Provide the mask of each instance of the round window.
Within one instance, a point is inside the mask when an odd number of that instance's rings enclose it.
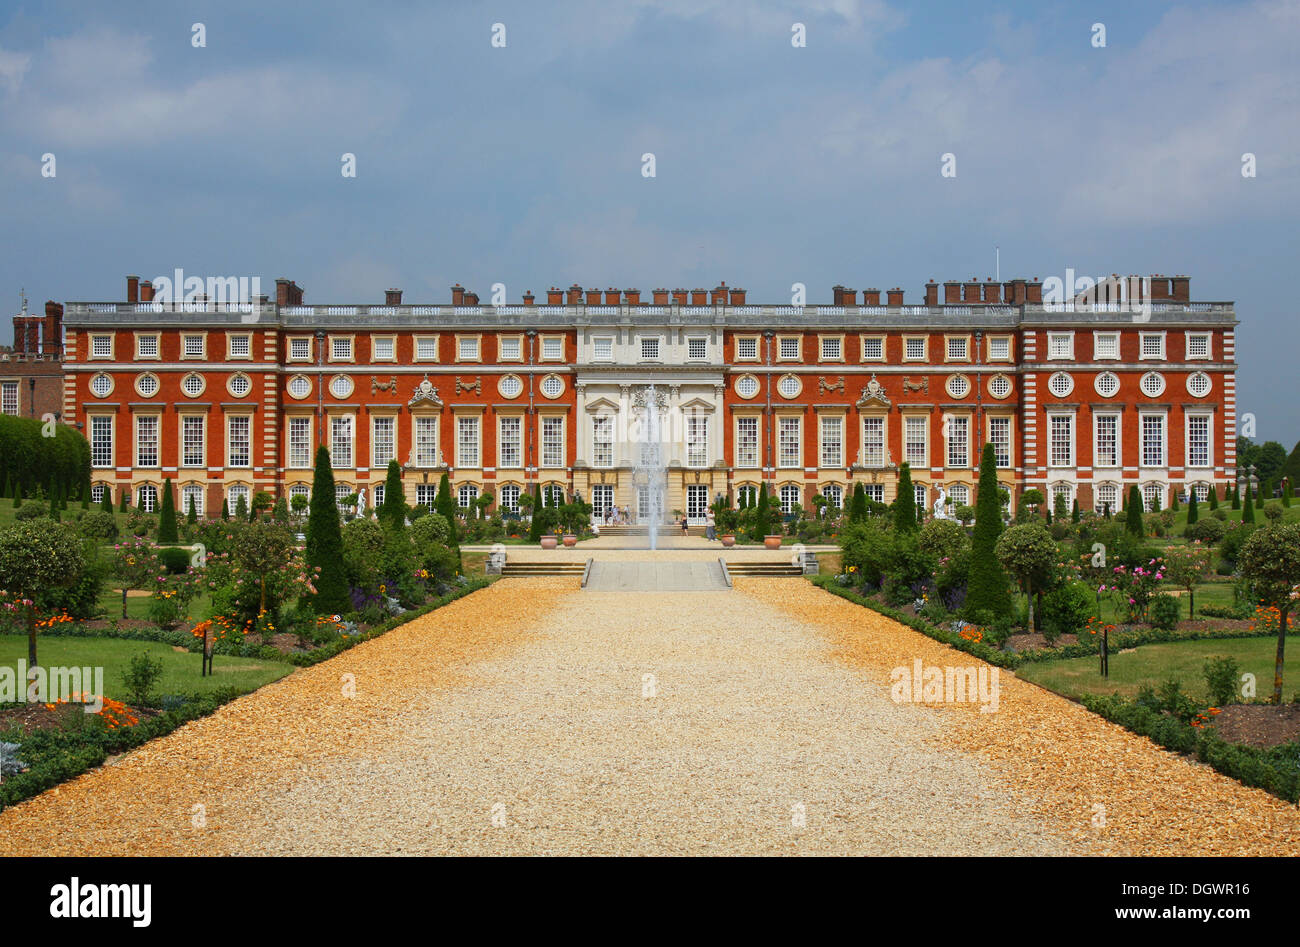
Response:
[[[195,397],[202,394],[206,386],[203,377],[196,373],[191,373],[183,379],[181,385],[183,393],[191,397]]]
[[[735,387],[738,395],[743,398],[748,399],[752,398],[758,393],[759,387],[758,379],[751,375],[745,375],[737,379]]]
[[[1200,398],[1205,396],[1211,391],[1212,383],[1209,375],[1203,372],[1196,372],[1188,376],[1186,383],[1187,390],[1192,396]]]
[[[1108,372],[1103,372],[1096,376],[1094,383],[1094,387],[1097,393],[1103,397],[1109,398],[1118,393],[1120,385],[1118,377],[1114,373]]]
[[[291,378],[288,384],[287,390],[291,397],[298,399],[304,398],[308,396],[312,389],[311,379],[303,375],[296,375]]]
[[[331,394],[335,397],[340,399],[345,398],[352,394],[354,387],[353,383],[350,377],[345,375],[335,375],[331,381],[329,388]]]
[[[1006,398],[1010,394],[1011,388],[1011,383],[1009,378],[1004,375],[995,375],[990,380],[988,388],[990,394],[994,397],[1000,399]]]
[[[953,375],[948,378],[946,387],[950,396],[959,399],[966,397],[970,390],[970,384],[968,379],[963,375]]]
[[[555,398],[560,396],[564,390],[564,384],[563,379],[556,375],[548,375],[542,380],[541,387],[541,391],[543,395],[549,398]]]
[[[1067,396],[1072,392],[1074,385],[1072,377],[1068,374],[1063,372],[1057,372],[1050,377],[1048,383],[1048,388],[1051,394],[1056,397],[1063,397]]]
[[[502,396],[511,399],[518,397],[523,392],[523,383],[516,375],[507,375],[502,378],[499,383],[499,390]]]
[[[1156,372],[1150,372],[1143,376],[1140,382],[1140,388],[1143,394],[1149,397],[1156,397],[1162,394],[1165,389],[1165,381],[1162,375]]]
[[[156,376],[152,374],[142,374],[136,378],[136,389],[139,394],[144,397],[151,397],[157,393],[159,388],[159,382]]]
[[[92,393],[99,397],[104,397],[112,392],[114,385],[111,376],[102,373],[95,376],[92,380],[90,385]]]
[[[780,380],[778,384],[778,390],[781,396],[788,399],[793,398],[798,396],[802,389],[802,384],[798,377],[793,375],[785,375]]]
[[[251,390],[251,381],[246,375],[238,374],[231,377],[228,382],[228,389],[231,394],[236,397],[245,397]]]

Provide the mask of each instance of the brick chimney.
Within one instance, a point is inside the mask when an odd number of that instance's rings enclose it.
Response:
[[[963,302],[968,303],[975,303],[980,301],[981,295],[981,289],[979,281],[973,277],[963,285]]]
[[[1004,283],[1005,300],[1012,305],[1023,305],[1026,301],[1026,287],[1025,280],[1021,279],[1014,279]]]
[[[904,291],[900,288],[896,287],[887,291],[887,305],[890,307],[901,307],[904,303]]]
[[[154,299],[154,288],[151,280],[143,280],[140,284],[140,302],[152,302]]]
[[[553,306],[562,305],[564,294],[562,289],[553,286],[548,289],[547,294],[547,304]]]
[[[695,288],[691,290],[691,306],[702,306],[707,305],[708,291],[702,288]]]
[[[586,304],[592,306],[601,304],[600,303],[601,294],[599,288],[588,288],[586,291]]]
[[[290,285],[289,280],[282,278],[275,279],[277,298],[277,305],[282,307],[290,305]]]
[[[567,296],[567,304],[572,305],[582,304],[582,289],[580,285],[575,283],[568,289]]]
[[[944,281],[944,287],[945,291],[944,304],[955,304],[960,302],[961,284],[957,281]]]
[[[458,283],[451,286],[452,301],[453,306],[459,307],[464,305],[465,289]]]
[[[613,288],[608,288],[605,292],[605,305],[610,306],[615,306],[620,305],[622,295],[620,290]]]
[[[880,291],[876,288],[870,288],[863,291],[863,306],[880,306]]]
[[[628,305],[640,305],[640,290],[633,288],[624,290],[624,295]]]
[[[466,291],[464,295],[464,302],[466,306],[477,306],[479,303],[478,293]]]
[[[402,289],[389,288],[385,292],[385,305],[390,306],[400,306],[402,302]]]
[[[725,282],[722,282],[710,292],[710,305],[726,304],[727,300],[727,288]]]
[[[1183,275],[1175,275],[1171,280],[1170,298],[1175,301],[1187,302],[1190,301],[1190,278]]]
[[[683,288],[676,288],[672,293],[673,303],[679,305],[686,305],[688,302],[688,291]]]
[[[1025,284],[1026,298],[1026,303],[1037,305],[1041,305],[1042,301],[1042,285],[1036,276],[1033,280]]]
[[[135,275],[127,275],[127,292],[126,301],[129,303],[135,303],[139,301],[139,277]]]
[[[925,284],[925,306],[938,306],[938,290],[939,284],[932,279]]]
[[[657,288],[652,291],[653,305],[669,305],[669,291],[664,288]]]
[[[1170,299],[1170,278],[1157,274],[1150,275],[1150,297],[1153,301],[1166,300]]]
[[[293,281],[290,281],[290,305],[299,306],[303,304],[303,296],[304,290]]]
[[[535,297],[529,289],[523,296],[524,305],[529,306],[534,306]]]
[[[733,306],[741,306],[745,305],[746,294],[746,290],[742,288],[736,288],[732,287],[730,291],[730,304]]]
[[[1001,284],[994,281],[991,277],[987,277],[983,287],[983,302],[987,304],[997,304],[1001,302]]]
[[[62,356],[62,329],[63,307],[60,303],[48,299],[45,304],[44,337],[43,353],[47,355]]]

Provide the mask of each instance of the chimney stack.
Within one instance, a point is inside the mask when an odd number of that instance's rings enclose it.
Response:
[[[466,306],[477,306],[479,303],[479,298],[476,292],[464,292],[464,302]]]
[[[966,303],[980,302],[980,284],[976,278],[973,277],[963,285],[963,302]]]
[[[932,279],[925,284],[925,306],[938,306],[938,283]]]
[[[385,305],[390,306],[400,306],[402,302],[402,290],[391,288],[385,291]]]
[[[669,291],[664,288],[657,288],[652,291],[653,305],[669,305]]]
[[[715,306],[721,304],[726,304],[727,300],[727,290],[725,282],[723,282],[713,289],[710,294],[710,304]]]
[[[896,287],[887,291],[887,303],[889,307],[900,307],[903,305],[904,291],[900,288]]]
[[[863,305],[878,307],[880,304],[880,291],[876,288],[869,288],[863,291]]]
[[[284,307],[290,305],[290,297],[289,280],[282,278],[275,279],[277,298],[277,306]]]
[[[610,306],[620,306],[622,294],[620,290],[613,288],[607,288],[605,295],[605,305]]]
[[[991,277],[986,279],[983,289],[984,296],[983,301],[987,304],[997,304],[1001,302],[1001,284],[995,282]]]
[[[587,305],[591,306],[600,305],[601,293],[598,288],[588,288],[585,293]]]
[[[48,355],[62,356],[62,329],[63,307],[60,303],[48,299],[45,304],[44,339],[43,352]]]
[[[1026,297],[1026,303],[1037,305],[1042,305],[1042,285],[1036,276],[1034,279],[1025,285]]]
[[[151,280],[143,280],[140,284],[140,302],[152,302],[154,299],[154,292],[153,285]]]
[[[944,281],[944,288],[945,292],[944,301],[945,305],[952,304],[956,304],[960,302],[961,284],[957,281]]]
[[[631,306],[640,305],[640,298],[639,300],[640,293],[638,289],[631,288],[625,290],[624,294],[627,304]]]
[[[564,292],[560,288],[552,286],[547,290],[547,305],[554,306],[563,305]]]
[[[708,291],[702,288],[695,288],[691,290],[691,306],[703,306],[707,305]]]
[[[672,296],[674,304],[681,305],[687,305],[688,301],[688,291],[683,288],[673,289]]]
[[[127,275],[127,294],[126,301],[129,303],[137,303],[139,300],[139,277],[135,275]]]
[[[579,284],[575,283],[568,289],[567,300],[568,305],[576,305],[582,303],[582,289]]]
[[[451,287],[452,297],[452,304],[456,307],[464,306],[465,290],[458,282]]]
[[[1021,279],[1014,279],[1004,283],[1005,298],[1008,303],[1016,306],[1023,305],[1026,301],[1026,287],[1025,280]]]
[[[1190,301],[1190,278],[1183,275],[1175,275],[1171,280],[1170,298],[1175,301],[1187,302]]]
[[[523,296],[524,305],[529,306],[534,306],[535,297],[529,289]]]
[[[733,288],[730,291],[730,304],[733,306],[741,306],[745,305],[746,295],[746,290],[742,288]]]

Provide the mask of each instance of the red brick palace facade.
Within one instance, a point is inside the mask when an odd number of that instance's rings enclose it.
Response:
[[[401,462],[408,501],[429,503],[444,472],[463,506],[488,491],[500,506],[517,510],[520,493],[540,484],[548,497],[578,493],[599,508],[643,503],[637,470],[651,411],[657,411],[668,483],[665,507],[701,517],[708,502],[765,484],[788,510],[820,493],[838,505],[857,482],[879,501],[893,500],[900,464],[909,463],[919,500],[972,503],[982,444],[995,444],[1000,478],[1016,495],[1031,486],[1096,509],[1137,485],[1148,502],[1168,506],[1173,491],[1203,493],[1235,477],[1235,312],[1231,302],[1191,302],[1187,277],[1151,277],[1150,310],[1140,316],[1108,303],[1045,304],[1038,280],[926,283],[924,304],[904,304],[902,290],[859,292],[837,285],[831,305],[753,305],[742,289],[652,291],[551,288],[544,303],[527,293],[519,305],[487,305],[457,285],[450,304],[411,305],[391,289],[382,304],[304,304],[301,287],[279,279],[275,301],[159,303],[149,282],[129,277],[126,302],[68,302],[65,307],[63,416],[92,442],[94,488],[151,508],[164,478],[174,481],[183,510],[192,501],[207,515],[256,491],[293,495],[309,491],[316,445],[330,446],[340,495],[365,488],[373,504],[391,458]]]

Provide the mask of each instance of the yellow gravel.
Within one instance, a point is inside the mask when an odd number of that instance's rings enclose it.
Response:
[[[928,665],[981,663],[796,579],[739,579],[736,591],[688,594],[579,592],[576,579],[507,579],[311,669],[294,673],[110,764],[0,814],[0,850],[10,854],[843,854],[1295,853],[1298,817],[1285,803],[1183,761],[1003,671],[1000,710],[981,715],[970,705],[895,704],[888,693],[889,670],[919,657]],[[1105,806],[1106,827],[1094,826],[1097,805]]]

